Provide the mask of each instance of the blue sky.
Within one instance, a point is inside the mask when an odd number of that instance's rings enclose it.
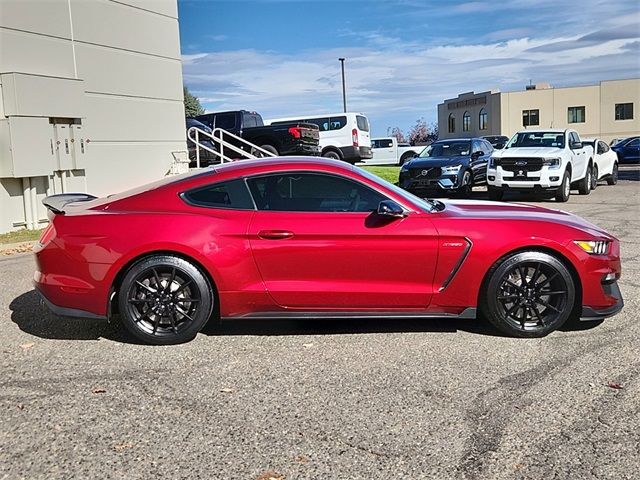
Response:
[[[246,108],[260,112],[265,118],[342,111],[339,57],[346,57],[347,94],[348,110],[366,113],[370,118],[374,135],[385,135],[388,127],[398,126],[406,131],[420,116],[429,122],[437,120],[437,103],[463,92],[496,89],[506,91],[522,89],[530,80],[536,83],[548,81],[555,86],[582,85],[609,79],[640,77],[640,3],[636,0],[587,0],[568,2],[553,0],[454,1],[380,0],[361,1],[293,0],[229,1],[178,0],[184,80],[186,84],[209,111]]]

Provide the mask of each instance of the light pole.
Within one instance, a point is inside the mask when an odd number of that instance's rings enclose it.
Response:
[[[343,101],[343,105],[344,111],[346,114],[347,110],[346,96],[345,77],[345,73],[344,64],[345,58],[341,58],[337,59],[339,60],[341,64],[342,81]]]

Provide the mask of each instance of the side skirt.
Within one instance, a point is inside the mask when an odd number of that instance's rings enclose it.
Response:
[[[245,319],[294,319],[298,320],[311,319],[410,319],[446,318],[459,319],[476,319],[477,308],[470,307],[465,309],[459,314],[432,312],[405,312],[407,313],[389,312],[354,311],[346,312],[342,311],[326,312],[294,311],[255,312],[237,316],[223,317],[222,320]]]

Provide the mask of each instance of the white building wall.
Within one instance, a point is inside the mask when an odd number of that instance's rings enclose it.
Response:
[[[46,213],[39,202],[44,195],[64,191],[86,191],[95,195],[107,195],[157,179],[169,173],[176,160],[186,158],[185,132],[179,35],[176,0],[0,0],[0,233],[25,226],[33,227],[46,222]],[[52,117],[64,118],[61,125],[52,125]],[[15,71],[26,75],[13,75]]]

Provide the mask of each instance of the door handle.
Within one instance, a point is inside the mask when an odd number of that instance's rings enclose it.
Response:
[[[265,239],[277,240],[282,239],[292,238],[294,236],[293,232],[284,230],[263,230],[258,232],[258,237]]]

